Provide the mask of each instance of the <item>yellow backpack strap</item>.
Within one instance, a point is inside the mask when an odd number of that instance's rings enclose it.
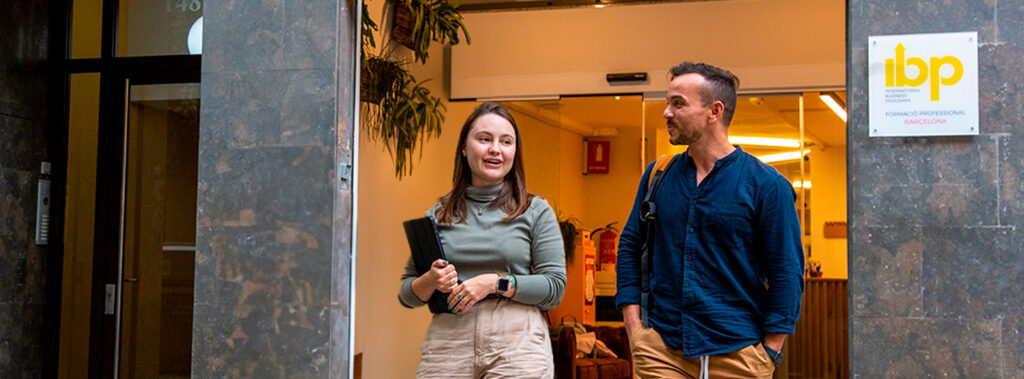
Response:
[[[666,154],[660,156],[657,160],[653,169],[648,179],[648,189],[652,184],[653,180],[657,173],[663,170],[671,160],[674,157]]]

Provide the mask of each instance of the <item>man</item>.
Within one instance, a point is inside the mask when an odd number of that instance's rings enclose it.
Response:
[[[654,164],[648,167],[640,184],[634,206],[621,236],[618,254],[616,304],[623,314],[632,349],[636,372],[640,378],[717,377],[770,378],[776,366],[781,363],[781,351],[786,335],[792,333],[799,314],[803,280],[803,258],[800,226],[794,203],[796,195],[790,184],[778,171],[730,144],[726,135],[736,104],[737,79],[731,72],[709,65],[685,62],[673,68],[664,114],[671,144],[689,146],[666,167],[649,206],[643,206]],[[644,264],[644,240],[649,238],[648,261]]]

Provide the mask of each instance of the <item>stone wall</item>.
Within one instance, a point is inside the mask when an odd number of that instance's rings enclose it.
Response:
[[[351,204],[352,125],[354,26],[355,9],[346,0],[278,0],[260,1],[223,0],[205,2],[200,133],[199,181],[192,374],[196,378],[230,377],[323,378],[347,377],[349,362],[349,282],[351,267]]]
[[[4,51],[0,55],[0,378],[30,378],[43,376],[44,348],[44,313],[46,309],[46,248],[34,245],[37,180],[41,161],[49,159],[49,141],[46,129],[46,91],[47,79],[46,66],[48,39],[48,1],[15,1],[4,6],[5,10],[0,13],[0,45]]]
[[[1024,213],[1024,67],[1019,63],[1024,55],[1024,0],[917,1],[905,0],[849,0],[848,5],[848,78],[849,268],[851,323],[851,373],[856,377],[961,377],[1024,378]],[[979,102],[980,136],[893,138],[868,138],[867,43],[869,35],[978,31],[979,43]]]

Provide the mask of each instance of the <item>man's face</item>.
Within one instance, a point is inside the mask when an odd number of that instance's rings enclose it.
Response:
[[[670,143],[676,145],[690,145],[698,141],[702,138],[707,125],[709,108],[703,105],[703,100],[698,90],[705,84],[705,79],[699,74],[692,73],[679,76],[672,80],[667,91],[667,106],[662,115],[666,120]]]

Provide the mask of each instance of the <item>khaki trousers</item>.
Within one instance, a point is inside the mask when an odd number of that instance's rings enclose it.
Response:
[[[547,325],[538,307],[514,302],[504,298],[486,299],[476,304],[465,314],[438,314],[434,315],[425,339],[421,345],[421,359],[416,378],[476,379],[483,378],[553,378],[554,371],[552,350]]]
[[[633,356],[635,373],[640,379],[655,378],[699,378],[701,371],[701,358],[683,358],[683,351],[669,349],[664,343],[662,337],[655,329],[647,327],[638,327],[630,337],[631,352]],[[771,378],[775,367],[762,345],[758,343],[729,353],[709,356],[707,361],[709,378]]]

